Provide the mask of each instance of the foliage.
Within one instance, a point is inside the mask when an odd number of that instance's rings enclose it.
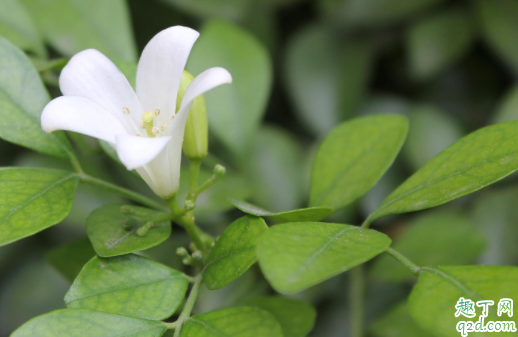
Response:
[[[0,336],[212,337],[397,336],[457,336],[455,306],[460,297],[481,300],[518,299],[518,248],[516,173],[518,166],[518,92],[514,81],[518,70],[517,27],[517,0],[475,0],[459,2],[440,0],[218,0],[111,0],[2,0],[0,14],[0,271]],[[184,147],[179,191],[174,197],[159,199],[136,172],[125,170],[111,144],[72,132],[43,132],[41,125],[42,109],[59,94],[59,74],[72,56],[85,49],[96,48],[112,60],[135,88],[138,54],[158,31],[174,25],[190,26],[201,32],[185,69],[195,76],[209,67],[223,67],[231,73],[234,83],[197,97],[185,134],[201,148]],[[492,307],[488,319],[501,320]]]

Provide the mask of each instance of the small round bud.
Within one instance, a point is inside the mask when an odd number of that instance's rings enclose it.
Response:
[[[219,164],[217,164],[214,168],[213,172],[218,175],[220,175],[220,176],[225,174],[226,172],[226,168],[223,166]]]
[[[203,253],[200,251],[195,251],[192,255],[192,259],[197,262],[202,262],[203,260]]]
[[[194,202],[191,200],[186,200],[184,204],[184,208],[188,211],[190,211],[194,209],[195,207],[195,202]]]
[[[183,247],[179,247],[176,252],[178,256],[184,257],[189,255],[188,251]]]

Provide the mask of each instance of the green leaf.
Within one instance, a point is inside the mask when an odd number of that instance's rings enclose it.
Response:
[[[43,109],[50,99],[36,70],[25,54],[8,41],[0,37],[0,138],[19,145],[24,146],[36,151],[65,159],[69,159],[70,145],[63,132],[57,132],[49,134],[44,132],[41,127],[40,117]]]
[[[46,260],[71,283],[79,273],[85,264],[95,256],[95,252],[89,240],[85,238],[70,243],[53,249],[46,255]]]
[[[322,26],[311,26],[298,32],[287,47],[285,62],[286,72],[285,76],[287,89],[297,113],[308,129],[321,138],[336,125],[347,117],[352,115],[359,106],[366,90],[371,71],[374,56],[372,47],[363,41],[359,43],[354,41],[341,42],[341,37],[337,36]],[[321,90],[314,90],[317,86]]]
[[[476,2],[479,16],[481,29],[483,36],[488,44],[509,67],[515,74],[518,74],[518,46],[514,41],[518,31],[518,23],[516,20],[518,13],[518,3],[513,0],[494,0],[490,1],[478,0]]]
[[[41,231],[60,222],[67,216],[71,209],[74,201],[74,195],[78,182],[78,176],[69,172],[44,169],[14,168],[2,168],[0,174],[0,246],[10,243]]]
[[[188,62],[187,70],[195,76],[208,68],[217,66],[226,68],[232,75],[233,83],[216,89],[204,95],[207,107],[207,113],[211,130],[234,155],[244,156],[264,114],[272,81],[272,66],[266,49],[251,35],[237,26],[221,21],[210,21],[203,26],[200,33],[200,37],[193,49]]]
[[[54,337],[58,336],[77,337],[90,337],[94,336],[111,337],[159,337],[167,330],[167,326],[161,322],[147,320],[77,309],[62,309],[34,318],[26,323],[12,334],[11,337]]]
[[[260,266],[265,276],[275,289],[281,293],[296,293],[365,262],[384,251],[389,247],[391,240],[386,236],[376,231],[364,229],[355,226],[329,223],[316,223],[303,222],[283,224],[272,227],[259,238],[256,251]]]
[[[203,273],[204,281],[207,288],[212,290],[220,288],[232,282],[244,273],[257,260],[255,253],[256,241],[260,234],[269,228],[262,219],[258,217],[247,215],[236,220],[226,229],[218,240],[209,257]]]
[[[407,303],[405,302],[397,305],[379,319],[372,324],[371,332],[376,337],[434,337],[423,329],[414,321],[410,315]]]
[[[372,221],[388,215],[415,211],[434,207],[478,190],[505,177],[518,169],[518,122],[507,122],[480,129],[462,138],[443,151],[408,179],[382,202],[380,206],[368,217]]]
[[[253,202],[261,206],[274,211],[279,211],[297,208],[305,199],[303,188],[304,181],[303,170],[304,164],[303,149],[298,140],[284,129],[264,124],[258,131],[253,143],[245,165],[246,175],[253,192],[251,196]]]
[[[77,0],[56,0],[52,1],[40,0],[24,0],[22,1],[35,19],[38,26],[45,38],[54,49],[66,56],[71,56],[83,50],[91,48],[99,50],[109,58],[114,60],[137,61],[136,48],[130,24],[129,12],[125,1],[121,0],[106,1],[102,0],[91,0],[87,1]]]
[[[271,313],[280,324],[283,332],[283,337],[306,337],[312,329],[314,325],[316,317],[316,310],[309,304],[301,300],[279,297],[262,297],[250,300],[245,303],[249,306],[258,307]]]
[[[494,113],[492,121],[494,123],[499,123],[509,121],[518,120],[518,86],[514,86],[505,94],[504,98],[500,101],[495,113]]]
[[[411,26],[407,35],[406,40],[410,65],[413,75],[416,79],[423,80],[431,78],[452,65],[465,55],[473,44],[475,37],[475,30],[472,24],[470,14],[464,10],[455,8],[435,14],[420,21]]]
[[[441,111],[430,106],[415,106],[410,115],[410,124],[408,138],[402,151],[406,158],[416,170],[423,166],[435,156],[458,139],[463,135],[460,127],[454,119],[445,114]]]
[[[95,257],[86,264],[65,296],[65,303],[70,308],[86,309],[108,313],[153,320],[160,320],[170,317],[183,301],[189,282],[186,276],[180,272],[166,266],[143,257],[131,254],[112,258],[105,258]]]
[[[467,217],[459,213],[442,211],[424,214],[418,217],[408,225],[408,229],[391,246],[418,265],[422,266],[433,265],[459,265],[473,263],[486,247],[486,239]],[[376,260],[371,270],[371,276],[378,280],[395,282],[412,281],[416,278],[403,266],[391,256],[383,255]]]
[[[192,336],[201,337],[218,337],[222,336],[237,337],[283,337],[281,328],[273,316],[268,311],[253,307],[235,307],[192,316],[186,322],[179,337],[188,337]]]
[[[485,320],[499,320],[511,321],[505,314],[501,317],[496,316],[497,306],[501,298],[509,298],[514,299],[518,298],[518,288],[515,283],[518,278],[518,268],[509,266],[439,266],[437,267],[426,267],[421,269],[418,282],[412,291],[409,300],[409,308],[412,316],[426,331],[442,336],[460,336],[455,327],[459,321],[471,320],[463,316],[455,317],[455,306],[460,297],[474,301],[487,300],[493,300],[496,304],[489,308],[489,317]],[[477,319],[483,309],[475,306],[477,313]],[[514,321],[516,322],[516,315]]]
[[[92,212],[86,220],[86,228],[88,236],[96,252],[99,256],[108,257],[127,254],[133,252],[146,249],[157,245],[166,240],[171,235],[171,225],[169,221],[157,223],[154,227],[149,230],[145,236],[139,236],[136,231],[148,221],[133,216],[121,213],[121,204],[109,204],[101,207]],[[157,214],[155,211],[145,208],[135,206],[131,206],[138,212],[151,215]]]
[[[331,208],[323,207],[318,207],[306,208],[282,212],[273,212],[265,210],[255,205],[239,200],[229,198],[229,201],[240,210],[248,214],[260,217],[266,217],[281,223],[288,222],[320,221],[326,218],[334,212]]]
[[[414,17],[418,13],[443,1],[444,0],[349,0],[319,0],[321,10],[341,25],[365,27],[377,26],[397,23]]]
[[[212,18],[216,17],[236,21],[242,19],[247,12],[252,2],[251,0],[219,0],[216,2],[212,0],[159,0],[187,13],[202,18]]]
[[[0,35],[12,42],[16,46],[23,50],[29,51],[34,53],[40,57],[45,58],[47,53],[40,36],[32,20],[25,7],[17,0],[2,0],[2,11],[0,11]]]
[[[321,144],[314,161],[311,184],[310,206],[328,206],[336,210],[346,206],[371,189],[391,165],[402,146],[408,130],[408,122],[406,118],[398,115],[385,114],[362,117],[343,123],[332,130]]]
[[[513,185],[505,189],[501,189],[485,191],[475,202],[471,210],[472,220],[483,233],[487,239],[488,243],[487,247],[479,260],[479,263],[493,265],[510,265],[515,264],[518,259],[518,232],[518,207],[518,192]]]

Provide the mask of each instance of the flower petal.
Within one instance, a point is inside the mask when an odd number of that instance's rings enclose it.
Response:
[[[135,93],[126,78],[114,64],[105,56],[100,52],[94,49],[90,49],[81,52],[72,57],[61,73],[59,81],[62,93],[66,96],[80,96],[90,99],[103,107],[116,117],[127,129],[129,133],[137,133],[141,117],[143,110]],[[128,108],[130,112],[130,116],[123,114],[123,108]]]
[[[180,26],[176,26],[164,30],[157,34],[146,46],[143,52],[138,66],[136,84],[137,95],[145,111],[154,111],[158,108],[162,113],[155,118],[155,125],[159,125],[163,122],[168,122],[176,110],[176,100],[182,74],[191,49],[194,43],[198,37],[199,33],[189,28]]]
[[[119,120],[112,115],[101,106],[89,99],[83,97],[63,96],[55,99],[48,103],[44,109],[41,116],[41,121],[42,127],[45,132],[50,132],[58,130],[64,130],[76,132],[104,140],[115,145],[116,136],[128,133]]]
[[[154,159],[164,150],[171,139],[171,137],[156,137],[158,138],[141,137],[130,135],[121,135],[116,137],[116,148],[119,158],[129,171],[144,166]]]
[[[180,110],[176,116],[171,122],[169,133],[173,138],[167,147],[167,156],[161,156],[157,157],[146,166],[146,170],[153,180],[162,182],[153,190],[161,197],[169,197],[178,191],[179,185],[182,146],[186,121],[194,99],[198,96],[220,85],[227,83],[231,83],[232,79],[228,71],[222,68],[212,68],[205,71],[196,77],[187,89],[183,98]]]

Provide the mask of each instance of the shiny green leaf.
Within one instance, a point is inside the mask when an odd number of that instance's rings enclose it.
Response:
[[[268,229],[264,221],[258,217],[247,215],[233,222],[223,233],[217,241],[207,261],[203,274],[205,285],[211,290],[220,288],[230,283],[243,274],[257,259],[255,253],[256,242],[260,234]]]
[[[408,228],[400,237],[396,239],[392,246],[396,250],[420,266],[437,265],[459,265],[473,263],[486,247],[486,239],[482,234],[467,217],[459,213],[443,211],[424,214],[409,223]],[[383,255],[376,260],[371,270],[371,276],[378,280],[395,282],[406,281],[412,281],[416,278],[402,265],[391,256]]]
[[[518,287],[516,283],[518,276],[518,267],[510,266],[439,266],[422,268],[416,285],[412,291],[409,300],[410,313],[416,322],[427,331],[436,335],[448,337],[454,337],[461,335],[456,330],[456,326],[459,321],[476,321],[483,309],[474,305],[477,312],[476,318],[470,319],[463,316],[455,317],[455,307],[460,297],[471,300],[475,302],[483,300],[493,300],[495,305],[489,308],[489,316],[484,321],[516,321],[516,316],[509,318],[505,313],[500,318],[496,315],[498,304],[501,298],[509,298],[514,299],[518,298]]]
[[[285,63],[286,71],[285,78],[288,92],[299,116],[306,126],[318,136],[322,137],[341,121],[353,114],[358,107],[366,90],[373,62],[373,50],[367,43],[352,41],[342,42],[339,37],[321,26],[312,26],[299,31],[287,47]]]
[[[235,307],[192,316],[186,322],[179,337],[218,337],[222,336],[237,337],[283,337],[281,328],[273,316],[267,311],[254,307]]]
[[[136,48],[130,25],[129,12],[125,1],[121,0],[91,0],[87,1],[77,0],[55,0],[51,1],[41,0],[22,0],[24,4],[31,13],[44,37],[54,49],[66,56],[72,56],[80,51],[91,48],[99,50],[109,58],[114,60],[137,61]]]
[[[421,80],[427,79],[436,75],[443,70],[457,62],[467,52],[474,42],[475,32],[469,13],[463,10],[455,8],[456,9],[449,10],[435,14],[416,23],[410,27],[406,42],[409,54],[410,66],[414,77]]]
[[[221,21],[210,21],[201,28],[200,36],[193,49],[188,62],[187,69],[191,74],[196,75],[209,68],[217,66],[226,68],[232,75],[233,83],[226,85],[204,94],[206,102],[210,129],[234,155],[244,156],[249,147],[253,136],[265,111],[272,80],[272,69],[271,62],[265,48],[251,35],[237,26]]]
[[[146,319],[153,320],[160,320],[170,317],[183,301],[189,282],[186,276],[179,272],[166,266],[143,257],[131,254],[123,256],[108,258],[95,257],[86,264],[65,296],[65,302],[69,308],[86,309],[102,312]]]
[[[103,257],[108,257],[126,254],[155,246],[166,240],[171,235],[171,226],[170,222],[163,222],[157,223],[143,236],[137,235],[137,230],[144,225],[147,221],[135,216],[121,213],[121,204],[109,204],[101,207],[92,212],[88,217],[86,221],[86,230],[89,238],[97,254]],[[131,206],[137,211],[146,214],[153,215],[157,212],[146,208]]]
[[[402,146],[408,130],[408,122],[406,118],[398,115],[375,115],[357,118],[337,126],[323,141],[318,151],[314,162],[312,174],[310,204],[312,206],[325,206],[339,209],[349,204],[364,194],[374,186],[391,165]]]
[[[67,216],[71,209],[74,201],[74,195],[78,182],[78,176],[69,172],[44,169],[14,168],[2,168],[0,172],[0,245],[4,245],[23,238],[41,231],[60,222]]]
[[[518,169],[518,122],[506,122],[480,129],[462,138],[435,157],[407,180],[381,203],[379,207],[368,217],[371,221],[388,215],[415,211],[434,207],[478,190],[505,177]]]
[[[263,217],[269,218],[279,223],[292,222],[317,221],[323,220],[333,213],[333,209],[326,207],[315,207],[299,209],[282,212],[273,212],[265,210],[255,205],[239,200],[229,198],[229,200],[236,208],[248,214]]]
[[[11,337],[55,337],[59,336],[76,337],[90,337],[94,336],[111,337],[160,337],[166,331],[167,327],[164,323],[160,322],[115,315],[79,309],[62,309],[34,318],[26,323],[12,334]]]
[[[40,117],[43,109],[50,99],[48,94],[31,62],[22,52],[8,41],[0,37],[0,138],[45,154],[67,159],[71,150],[68,140],[62,132],[57,132],[49,134],[44,132],[41,127]]]
[[[355,226],[329,223],[304,222],[283,224],[272,227],[259,238],[256,251],[260,266],[266,278],[279,293],[296,293],[365,262],[384,251],[389,247],[391,240],[386,236],[376,231],[364,229]]]
[[[245,303],[249,306],[258,307],[271,313],[280,324],[283,332],[283,337],[306,337],[312,329],[316,319],[316,310],[309,304],[301,300],[279,297],[262,297],[250,300]]]

